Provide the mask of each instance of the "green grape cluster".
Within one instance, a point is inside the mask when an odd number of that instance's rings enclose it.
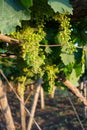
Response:
[[[56,21],[60,22],[60,28],[56,37],[58,39],[59,43],[60,44],[64,46],[66,46],[66,52],[71,53],[73,53],[75,51],[75,47],[72,40],[71,39],[71,25],[69,16],[65,13],[63,14],[56,14],[55,19]]]
[[[57,72],[58,74],[58,69],[56,65],[51,65],[53,66],[49,65],[48,66],[47,65],[45,69],[44,80],[45,82],[43,86],[44,90],[50,94],[51,93],[52,93],[54,86],[55,88],[55,81]]]
[[[42,55],[42,50],[40,48],[40,44],[41,40],[45,37],[45,31],[44,33],[43,28],[39,27],[38,28],[34,28],[27,26],[29,27],[23,27],[25,28],[15,33],[11,34],[12,35],[16,38],[20,40],[22,40],[23,43],[21,45],[20,43],[21,53],[20,57],[23,61],[24,62],[26,63],[26,67],[24,66],[23,70],[25,73],[28,72],[26,73],[30,72],[30,73],[32,72],[34,74],[42,74],[41,66],[44,64],[45,55],[43,53]]]

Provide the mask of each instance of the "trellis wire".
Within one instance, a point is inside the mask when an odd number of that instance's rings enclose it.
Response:
[[[43,44],[40,44],[40,47],[52,47],[50,48],[55,47],[60,47],[65,45],[63,44],[51,44],[47,45]],[[2,54],[4,53],[0,53],[0,57],[3,58],[16,58],[16,56],[17,55],[13,54],[8,55],[10,56],[6,55],[6,53]],[[85,50],[87,47],[87,46],[75,46],[76,48]],[[22,45],[22,42],[21,43]]]
[[[20,97],[19,96],[16,92],[12,85],[10,83],[5,75],[1,69],[0,68],[0,72],[4,79],[5,79],[9,86],[13,91],[17,97],[20,102],[21,102],[29,116],[32,118],[33,118],[33,120],[36,125],[38,129],[38,130],[42,130],[38,124],[32,116],[30,112],[26,107],[24,103],[22,102]]]
[[[48,45],[40,44],[41,47],[60,47],[65,45],[63,44],[52,44]],[[85,48],[86,50],[87,46],[75,46],[76,48],[80,48],[84,50]],[[66,46],[68,46],[67,44]]]

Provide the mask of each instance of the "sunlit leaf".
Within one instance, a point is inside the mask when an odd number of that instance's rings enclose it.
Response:
[[[0,29],[1,33],[5,34],[9,34],[10,32],[15,31],[16,27],[15,29],[16,26],[21,26],[21,20],[29,20],[30,18],[30,14],[20,2],[16,0],[15,1],[13,0],[7,0],[3,1],[5,0],[0,0]]]
[[[71,64],[75,62],[74,54],[70,54],[67,52],[66,51],[67,47],[66,49],[66,46],[63,46],[60,56],[61,56],[61,59],[65,65]]]
[[[48,0],[48,4],[52,7],[55,12],[57,12],[62,13],[67,12],[71,14],[72,14],[72,6],[69,2],[69,0]]]
[[[79,85],[78,82],[79,77],[77,77],[75,69],[73,69],[71,74],[70,75],[69,79],[73,85],[78,86]]]

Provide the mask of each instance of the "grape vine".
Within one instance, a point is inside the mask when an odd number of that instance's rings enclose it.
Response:
[[[18,45],[14,47],[14,45],[10,45],[6,48],[7,52],[13,53],[18,57],[13,61],[15,67],[13,68],[15,68],[13,72],[14,74],[14,78],[18,79],[18,81],[23,82],[23,81],[27,82],[29,81],[30,82],[38,77],[43,77],[44,82],[43,85],[46,91],[51,92],[56,83],[55,84],[56,74],[61,72],[64,73],[67,78],[72,82],[76,83],[83,72],[84,74],[84,64],[81,57],[79,60],[78,61],[77,54],[78,56],[78,51],[75,46],[75,43],[71,36],[72,34],[71,26],[70,15],[66,12],[62,14],[60,13],[55,13],[52,8],[48,5],[47,0],[44,1],[40,0],[39,4],[38,1],[34,0],[34,2],[31,8],[31,20],[27,22],[28,24],[26,25],[26,22],[23,21],[23,26],[22,28],[18,28],[17,32],[11,33],[10,37],[11,36],[17,39],[22,40],[22,44]],[[54,48],[45,47],[41,47],[40,44],[46,44],[48,45],[53,43],[61,45],[59,46]],[[46,12],[43,13],[43,9],[41,5],[44,5]],[[31,4],[31,0],[30,0],[28,4]],[[82,52],[81,56],[82,57],[84,57]],[[13,76],[11,76],[11,79],[13,79]],[[72,78],[74,75],[74,79]],[[26,81],[25,79],[26,76]]]

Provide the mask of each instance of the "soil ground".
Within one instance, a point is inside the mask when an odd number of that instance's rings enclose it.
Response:
[[[39,126],[40,126],[41,130],[87,130],[87,120],[85,117],[84,119],[83,108],[84,108],[82,103],[73,95],[70,92],[69,97],[65,91],[56,90],[54,99],[49,98],[48,94],[45,94],[45,109],[42,110],[40,106],[40,99],[39,99],[36,110],[35,115],[35,119]],[[16,98],[14,93],[10,92],[9,94],[8,92],[8,98],[9,104],[11,107],[11,109],[15,124],[16,128],[16,130],[21,130],[20,119],[20,113],[19,109],[20,107],[18,99]],[[0,112],[0,130],[6,130],[6,126],[5,122],[4,117],[1,111]],[[27,109],[28,107],[29,111],[32,105],[33,97],[31,97],[27,105]],[[31,130],[38,130],[38,129],[34,123]],[[29,117],[27,114],[27,122],[29,118]],[[77,117],[78,115],[80,119],[80,122]],[[77,111],[77,116],[76,114]],[[81,125],[82,123],[82,127]]]

